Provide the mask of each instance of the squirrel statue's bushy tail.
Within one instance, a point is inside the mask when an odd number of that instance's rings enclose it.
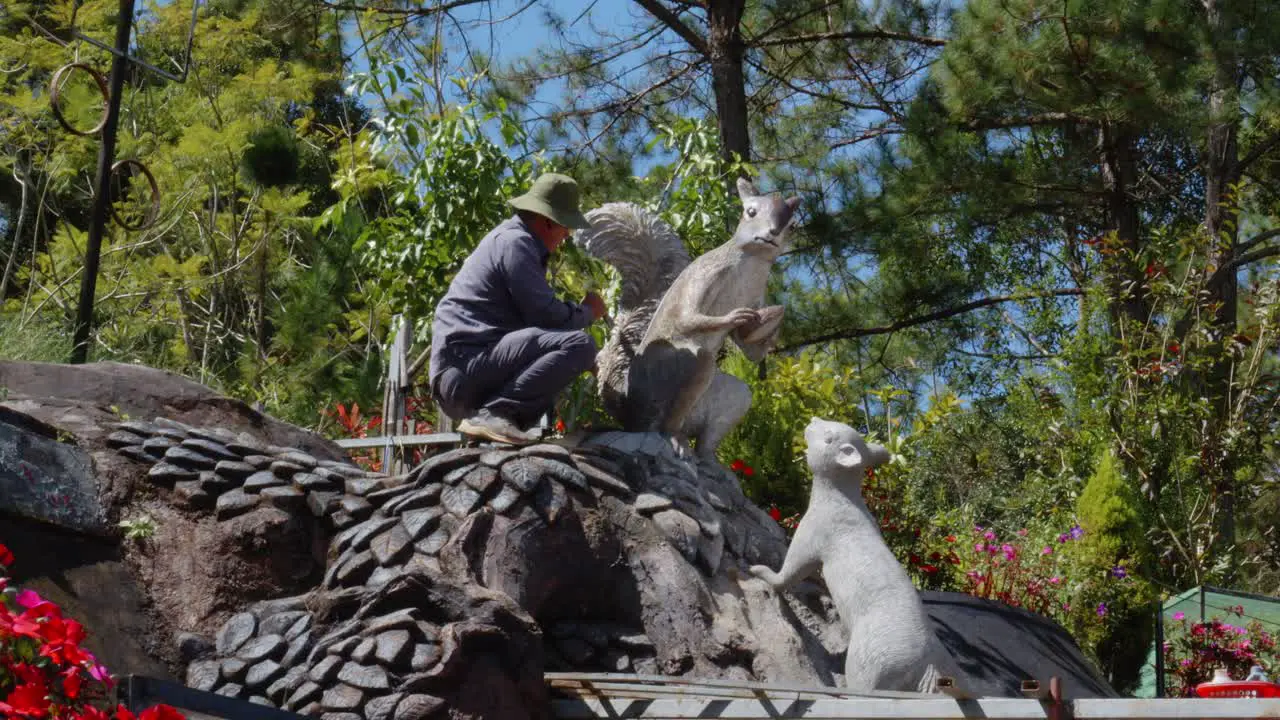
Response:
[[[635,403],[626,403],[628,371],[660,300],[677,277],[692,261],[677,233],[655,213],[633,203],[608,203],[587,213],[591,226],[577,234],[577,239],[590,254],[614,266],[621,276],[619,309],[610,338],[597,356],[599,392],[605,409],[628,429],[636,428],[644,419],[628,417],[635,409]]]

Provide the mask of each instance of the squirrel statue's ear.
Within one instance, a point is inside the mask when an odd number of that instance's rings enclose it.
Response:
[[[740,198],[744,200],[751,197],[757,197],[759,193],[751,181],[743,177],[737,178],[737,188]]]
[[[862,460],[861,454],[853,444],[845,443],[838,448],[835,460],[838,465],[845,468],[854,468],[861,464]]]

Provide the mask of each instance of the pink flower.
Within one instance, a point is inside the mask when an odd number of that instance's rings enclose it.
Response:
[[[1016,534],[1021,537],[1025,537],[1028,535],[1029,531],[1025,528],[1021,529],[1019,529]]]
[[[1051,546],[1046,546],[1042,548],[1041,555],[1048,555],[1052,554],[1053,550]]]
[[[983,535],[984,538],[989,541],[994,541],[996,538],[996,534],[991,531],[986,531]]]
[[[974,546],[974,550],[979,553],[984,552],[986,548],[985,544],[981,543],[976,543]]]
[[[1182,621],[1185,617],[1185,613],[1181,611],[1173,613],[1172,619],[1176,621]]]
[[[28,589],[19,592],[16,597],[16,601],[18,605],[26,609],[30,609],[38,606],[45,601],[34,591]]]
[[[1004,544],[1001,549],[1003,552],[1007,560],[1014,560],[1016,553],[1013,547],[1008,544]]]
[[[113,681],[109,672],[105,667],[95,662],[89,667],[89,674],[95,679],[109,686],[113,684]]]
[[[1061,581],[1060,577],[1056,576],[1054,576],[1049,579],[1049,583],[1053,585],[1058,585]]]

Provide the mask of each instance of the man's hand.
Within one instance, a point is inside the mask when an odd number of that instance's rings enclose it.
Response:
[[[588,292],[583,299],[581,304],[589,308],[593,316],[593,321],[601,319],[606,314],[606,308],[603,300],[600,295],[594,292]]]

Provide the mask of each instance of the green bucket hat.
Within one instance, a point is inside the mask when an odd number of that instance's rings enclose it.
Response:
[[[579,189],[576,181],[565,175],[553,173],[546,173],[537,178],[528,192],[510,200],[509,204],[519,210],[523,210],[539,214],[565,227],[583,229],[590,227],[590,223],[579,210]]]

